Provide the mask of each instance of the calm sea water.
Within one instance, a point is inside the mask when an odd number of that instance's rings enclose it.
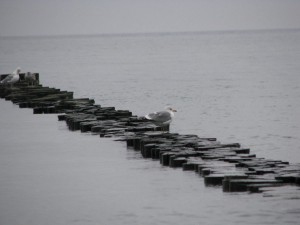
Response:
[[[172,132],[196,134],[200,136],[215,137],[224,143],[239,142],[260,157],[285,160],[295,163],[300,163],[300,75],[300,30],[160,34],[99,36],[31,37],[0,38],[0,73],[7,73],[20,66],[23,71],[40,72],[41,84],[74,92],[76,97],[90,97],[103,106],[114,106],[119,109],[128,109],[138,116],[162,109],[168,104],[179,110],[171,127]],[[290,198],[288,188],[278,197],[265,197],[261,194],[226,194],[219,188],[205,188],[203,179],[192,173],[161,167],[158,162],[144,159],[134,152],[126,149],[124,143],[115,142],[92,135],[68,131],[64,123],[58,122],[55,115],[33,115],[32,110],[22,109],[1,99],[0,106],[0,224],[12,225],[27,224],[219,224],[295,224],[299,221],[300,205],[299,199]]]

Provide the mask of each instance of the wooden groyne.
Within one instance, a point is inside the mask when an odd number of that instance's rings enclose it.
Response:
[[[181,168],[186,171],[193,171],[203,177],[206,185],[221,186],[225,192],[239,192],[243,191],[254,192],[260,192],[275,187],[279,187],[289,185],[300,185],[300,164],[289,164],[289,162],[278,160],[270,160],[263,158],[256,157],[256,155],[250,153],[250,148],[244,148],[238,143],[231,143],[227,144],[221,143],[215,138],[205,138],[194,135],[187,135],[175,133],[163,132],[161,128],[154,125],[145,119],[134,115],[128,110],[118,110],[113,107],[103,107],[95,103],[94,99],[84,98],[73,98],[73,92],[63,91],[59,89],[41,86],[38,81],[35,85],[27,83],[20,73],[20,81],[12,86],[0,86],[0,97],[11,101],[16,104],[21,108],[33,108],[33,113],[38,114],[55,113],[59,114],[58,119],[66,122],[69,129],[73,131],[90,132],[97,134],[101,137],[114,137],[119,141],[126,141],[128,148],[139,151],[143,157],[158,161],[161,165],[176,168]],[[0,75],[0,80],[4,79],[5,75]],[[37,82],[40,74],[36,74]]]

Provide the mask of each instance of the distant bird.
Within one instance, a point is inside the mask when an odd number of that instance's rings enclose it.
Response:
[[[172,121],[172,120],[174,117],[174,112],[176,112],[178,111],[170,107],[166,107],[166,110],[152,113],[145,115],[146,120],[147,119],[156,125],[162,127],[163,130],[169,130],[169,126]]]
[[[30,84],[32,85],[36,83],[36,78],[35,74],[31,73],[32,72],[27,72],[25,75],[25,81],[26,81]]]
[[[4,79],[0,82],[0,84],[5,85],[11,85],[11,87],[14,83],[18,82],[20,78],[19,75],[21,71],[20,67],[19,69],[18,67],[12,74],[10,74]]]

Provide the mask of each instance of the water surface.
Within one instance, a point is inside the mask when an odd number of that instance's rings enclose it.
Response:
[[[284,160],[300,163],[300,124],[299,120],[300,108],[300,77],[300,32],[296,30],[285,31],[231,32],[103,36],[34,37],[0,38],[0,73],[6,73],[19,66],[25,71],[40,72],[41,84],[74,92],[76,97],[90,97],[103,106],[114,106],[119,109],[128,109],[139,116],[165,107],[168,103],[179,110],[171,128],[173,132],[196,134],[203,137],[215,137],[224,143],[239,142],[261,157]],[[107,139],[101,139],[97,136],[68,131],[64,122],[58,122],[55,115],[33,115],[32,110],[19,108],[1,99],[0,104],[0,155],[0,223],[9,225],[28,224],[171,224],[179,223],[192,224],[295,224],[299,221],[300,203],[293,193],[296,187],[287,187],[276,196],[260,194],[233,194],[223,193],[221,188],[205,187],[202,178],[192,172],[163,167],[156,161],[142,159],[138,153],[126,148],[125,144]]]

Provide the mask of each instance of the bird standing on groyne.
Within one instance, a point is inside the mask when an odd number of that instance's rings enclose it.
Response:
[[[37,84],[36,83],[36,77],[34,73],[28,72],[25,74],[25,81],[26,81],[31,85]]]
[[[172,121],[174,117],[174,112],[176,112],[178,111],[170,107],[166,107],[166,110],[157,112],[150,113],[146,115],[145,116],[146,120],[147,119],[156,125],[162,127],[162,130],[166,130],[165,131],[169,130],[169,126]]]
[[[10,74],[1,81],[0,82],[1,85],[11,85],[11,86],[17,82],[18,82],[20,78],[19,75],[21,71],[22,70],[18,67],[14,72]]]

